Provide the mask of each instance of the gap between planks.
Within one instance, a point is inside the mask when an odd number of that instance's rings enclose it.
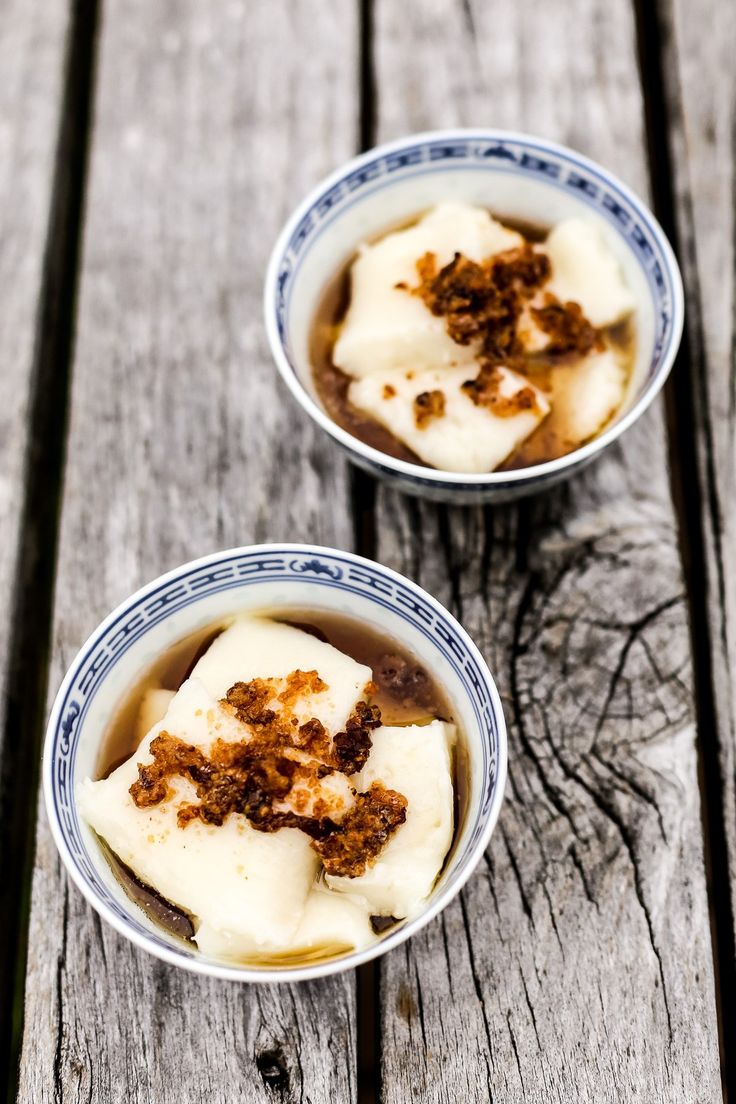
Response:
[[[5,748],[2,765],[2,790],[5,797],[5,842],[0,869],[2,900],[0,912],[4,934],[0,956],[0,980],[7,997],[0,1012],[0,1064],[8,1101],[16,1099],[19,1049],[22,1036],[27,936],[37,803],[36,799],[47,689],[55,567],[68,412],[70,368],[73,352],[74,318],[94,78],[98,0],[75,0],[71,14],[64,67],[60,117],[34,347],[24,493],[10,635],[8,693],[3,720]]]
[[[734,910],[725,832],[724,783],[720,768],[714,682],[711,660],[711,631],[707,611],[707,567],[702,526],[704,489],[698,479],[696,427],[692,418],[695,356],[701,364],[705,355],[696,294],[688,300],[683,338],[676,364],[664,391],[671,488],[678,528],[678,538],[686,587],[694,678],[698,768],[706,877],[711,927],[723,1093],[725,1101],[736,1100],[736,1052],[731,1041],[736,1038],[736,946],[734,940]],[[681,252],[674,191],[671,134],[678,122],[668,109],[663,15],[671,8],[670,0],[635,0],[638,59],[645,109],[645,127],[654,211],[679,258]]]
[[[381,1095],[380,1086],[381,1023],[380,1008],[380,967],[377,959],[357,969],[356,1003],[357,1095],[358,1104],[378,1104]],[[361,153],[375,145],[376,125],[376,92],[373,45],[374,19],[374,0],[357,0],[359,8],[358,35],[358,70],[359,92],[358,148]],[[350,490],[355,552],[372,559],[376,552],[376,483],[374,478],[357,467],[350,467]]]

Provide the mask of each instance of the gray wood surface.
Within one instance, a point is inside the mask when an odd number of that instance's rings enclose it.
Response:
[[[111,607],[148,578],[194,556],[238,543],[291,537],[349,546],[352,534],[346,468],[299,416],[276,380],[261,324],[261,292],[266,258],[280,224],[308,185],[355,150],[357,25],[354,4],[273,3],[112,0],[104,5],[82,269],[54,625],[53,689],[83,638]],[[63,873],[42,812],[38,828],[19,1100],[30,1104],[84,1100],[114,1102],[352,1101],[356,1094],[354,976],[296,987],[260,989],[197,979],[158,963],[103,926]]]
[[[344,463],[300,415],[276,379],[262,330],[260,300],[266,256],[286,213],[318,177],[349,156],[374,115],[377,141],[429,126],[489,124],[529,129],[569,143],[606,163],[646,197],[648,180],[633,0],[411,0],[271,1],[107,0],[103,5],[53,632],[52,693],[79,645],[108,609],[146,580],[190,557],[238,543],[301,538],[351,548],[356,511],[381,560],[417,579],[460,616],[496,672],[510,724],[510,780],[503,815],[485,860],[463,894],[438,921],[379,964],[381,1100],[436,1102],[709,1104],[722,1100],[697,763],[687,611],[668,476],[666,435],[661,404],[597,465],[541,501],[486,511],[437,509],[379,488],[374,516],[366,477],[351,485]],[[21,1104],[277,1101],[339,1104],[374,1098],[356,1074],[360,1065],[355,976],[284,988],[243,987],[192,978],[142,955],[102,924],[65,877],[41,811],[37,831],[19,1095]],[[733,414],[733,85],[723,94],[736,40],[734,11],[715,0],[661,0],[668,19],[678,208],[690,295],[700,483],[705,487],[706,584],[730,858],[736,872],[734,631]],[[35,306],[50,185],[65,7],[58,1],[7,0],[0,15],[0,271],[4,312],[0,340],[0,600],[8,593],[16,542]],[[358,68],[361,16],[373,33],[374,103]],[[7,636],[0,612],[0,684]]]
[[[736,565],[736,284],[736,142],[733,125],[736,97],[733,60],[736,49],[736,6],[703,0],[695,7],[679,0],[667,3],[670,50],[667,54],[677,209],[688,298],[693,423],[696,431],[698,473],[702,503],[701,526],[705,544],[705,574],[702,587],[710,630],[709,658],[720,760],[727,853],[731,884],[731,904],[736,903]]]
[[[662,412],[659,403],[634,432],[584,475],[538,502],[495,511],[435,511],[381,490],[378,501],[378,558],[418,579],[459,614],[496,672],[510,723],[510,777],[505,808],[484,864],[461,897],[428,930],[384,960],[381,977],[383,1098],[389,1104],[407,1101],[602,1101],[715,1102],[721,1099],[708,910],[704,876],[686,607],[668,479]],[[378,139],[426,126],[485,123],[525,128],[568,142],[603,161],[646,196],[647,173],[632,10],[621,0],[505,4],[440,0],[407,6],[377,0]]]
[[[67,0],[6,0],[0,7],[0,232],[0,285],[3,295],[0,335],[0,582],[0,700],[4,700],[13,596],[12,592],[21,518],[37,321],[59,117],[62,77],[64,37],[68,18]]]

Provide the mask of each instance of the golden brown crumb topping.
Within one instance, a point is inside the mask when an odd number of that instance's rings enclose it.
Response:
[[[603,348],[601,337],[584,315],[581,306],[572,300],[564,303],[547,291],[543,307],[532,307],[531,312],[539,327],[549,336],[550,340],[545,351],[551,354],[564,354],[574,352],[582,356],[595,348],[599,351]]]
[[[364,701],[359,701],[347,721],[345,730],[337,733],[334,738],[334,758],[338,769],[348,775],[358,772],[366,763],[372,746],[371,731],[379,727],[381,723],[381,713],[378,705],[369,705]]]
[[[538,411],[537,392],[530,386],[524,386],[509,395],[504,395],[500,389],[504,378],[498,367],[490,361],[483,361],[477,377],[462,384],[462,389],[476,405],[488,407],[497,417],[511,417],[526,411]],[[515,357],[509,367],[517,368]]]
[[[359,877],[383,848],[392,834],[406,819],[407,799],[396,791],[384,788],[380,783],[374,782],[368,791],[357,795],[355,804],[344,818],[338,830],[314,841],[312,847],[321,856],[326,874]]]
[[[430,391],[426,391],[417,395],[414,400],[414,415],[417,428],[423,429],[432,421],[443,416],[445,412],[445,395],[443,391],[438,389]]]
[[[509,397],[501,393],[502,376],[497,369],[503,365],[523,374],[527,368],[520,332],[522,317],[528,309],[540,328],[550,339],[544,350],[546,355],[585,354],[594,348],[603,348],[602,339],[575,302],[563,303],[547,292],[540,308],[530,304],[552,274],[548,256],[526,242],[521,246],[495,255],[478,264],[458,252],[444,268],[438,269],[436,255],[429,251],[416,262],[419,284],[409,292],[419,296],[433,314],[443,318],[449,336],[460,345],[478,342],[478,376],[464,384],[463,389],[476,405],[485,405],[499,417],[510,417],[523,411],[539,409],[533,387],[523,387]],[[415,416],[419,427],[436,414],[431,397],[442,392],[427,392],[415,399]]]
[[[420,296],[432,313],[443,318],[450,337],[458,344],[465,345],[480,338],[480,356],[499,362],[521,351],[516,329],[524,303],[533,297],[551,275],[549,258],[526,242],[523,246],[500,253],[479,264],[456,252],[454,259],[438,271],[435,253],[426,253],[416,264],[420,282],[412,293]]]
[[[150,743],[151,763],[138,765],[138,779],[130,787],[131,798],[139,809],[156,805],[173,796],[169,780],[179,775],[193,784],[199,802],[179,805],[176,822],[181,829],[197,818],[206,824],[220,826],[231,813],[241,814],[259,831],[272,832],[284,827],[300,828],[317,843],[340,837],[329,852],[332,874],[366,867],[404,818],[405,798],[394,791],[380,789],[356,796],[356,803],[339,824],[334,821],[335,805],[319,796],[320,780],[337,770],[351,776],[365,765],[372,745],[371,731],[382,723],[379,707],[359,700],[342,731],[332,738],[317,717],[299,724],[290,709],[301,692],[319,693],[328,688],[315,671],[295,671],[285,679],[257,679],[233,685],[220,703],[249,729],[248,738],[241,741],[214,741],[208,754],[164,730]],[[282,807],[288,798],[291,808]]]
[[[287,676],[285,688],[278,694],[278,701],[289,707],[294,705],[302,695],[306,694],[310,695],[323,692],[328,689],[328,685],[321,679],[316,670],[305,672],[297,669]]]
[[[397,393],[395,388],[389,384],[385,384],[383,388],[383,398],[387,400],[396,396]]]

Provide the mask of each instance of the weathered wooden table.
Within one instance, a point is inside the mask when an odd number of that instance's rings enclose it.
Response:
[[[0,595],[0,677],[6,697],[2,767],[2,1048],[11,1099],[24,1102],[272,1102],[625,1102],[709,1104],[736,1090],[736,808],[736,458],[734,449],[736,4],[723,0],[364,0],[5,0],[0,8]],[[210,982],[167,968],[105,928],[64,875],[35,792],[45,708],[75,650],[108,609],[149,578],[203,552],[268,539],[298,539],[356,549],[411,575],[457,613],[483,649],[499,683],[510,725],[510,777],[505,808],[484,862],[458,901],[411,942],[363,971],[297,987],[259,988]],[[653,203],[679,249],[688,291],[688,331],[667,395],[621,443],[581,477],[538,501],[487,511],[438,509],[402,498],[354,473],[300,414],[276,379],[262,329],[260,299],[265,261],[281,221],[310,184],[363,146],[413,130],[459,124],[524,128],[571,144],[607,164]]]

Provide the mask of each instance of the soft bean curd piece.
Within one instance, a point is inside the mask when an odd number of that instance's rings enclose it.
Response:
[[[195,934],[202,923],[214,931],[229,931],[251,949],[289,947],[300,923],[319,863],[306,834],[293,827],[270,833],[257,831],[241,816],[228,816],[221,825],[207,824],[197,818],[181,828],[176,818],[180,806],[197,802],[194,783],[179,774],[168,779],[170,798],[144,808],[137,807],[129,790],[139,777],[138,764],[151,761],[150,744],[165,729],[195,747],[208,752],[214,740],[234,741],[242,739],[242,725],[215,703],[199,680],[192,678],[182,685],[162,722],[155,726],[135,753],[106,779],[94,782],[86,778],[79,788],[78,801],[81,815],[138,878],[194,918]]]
[[[333,352],[333,363],[349,375],[360,378],[393,368],[416,365],[424,369],[474,363],[474,349],[454,342],[447,332],[443,320],[430,312],[419,298],[406,292],[417,284],[416,261],[428,252],[434,254],[439,268],[449,263],[457,251],[478,263],[490,255],[521,245],[521,235],[500,225],[486,210],[458,203],[442,203],[410,227],[387,235],[377,242],[362,246],[351,268],[351,301]]]
[[[174,691],[158,688],[149,688],[143,695],[136,723],[136,744],[140,743],[154,725],[163,719],[175,695]]]
[[[517,327],[517,336],[523,353],[529,355],[539,354],[545,351],[550,342],[550,336],[542,330],[534,316],[532,308],[535,304],[541,306],[544,300],[541,294],[532,301],[526,304],[520,314]]]
[[[382,727],[374,732],[372,750],[368,762],[354,782],[361,791],[378,782],[403,794],[408,802],[406,819],[363,875],[354,878],[326,876],[326,881],[331,889],[350,895],[357,902],[364,903],[371,914],[403,918],[413,916],[420,910],[433,887],[451,843],[453,830],[453,803],[452,750],[456,731],[452,724],[437,720],[425,725]]]
[[[249,958],[265,965],[276,959],[288,965],[288,960],[296,960],[362,949],[376,940],[366,910],[348,899],[318,887],[311,890],[307,898],[301,920],[288,947],[270,949],[266,946],[254,947],[251,941],[229,930],[217,929],[206,923],[201,925],[197,933],[197,944],[203,953],[215,958],[238,960]]]
[[[489,472],[504,460],[537,426],[549,411],[548,399],[524,377],[504,367],[498,367],[497,387],[488,395],[473,395],[465,386],[477,373],[467,368],[446,368],[427,371],[394,369],[372,374],[351,384],[348,393],[351,403],[383,425],[427,463],[441,470],[472,473]]]
[[[623,370],[613,352],[608,349],[598,354],[591,355],[572,365],[560,365],[551,371],[552,411],[550,418],[550,427],[566,445],[572,447],[582,444],[596,435],[611,418],[623,401],[625,379]]]
[[[540,249],[549,256],[552,266],[552,276],[545,288],[563,302],[571,300],[579,304],[590,323],[598,328],[612,325],[624,318],[634,309],[635,303],[632,293],[624,282],[619,263],[606,244],[596,225],[583,219],[571,218],[560,223],[552,229]]]
[[[255,679],[283,679],[293,671],[318,672],[320,681],[312,692],[306,684],[300,688],[291,707],[300,724],[315,717],[332,733],[343,728],[357,701],[364,697],[366,687],[372,677],[370,668],[357,662],[331,645],[297,628],[261,617],[242,616],[236,619],[212,644],[195,666],[192,674],[200,679],[215,698],[223,697],[234,684]]]

